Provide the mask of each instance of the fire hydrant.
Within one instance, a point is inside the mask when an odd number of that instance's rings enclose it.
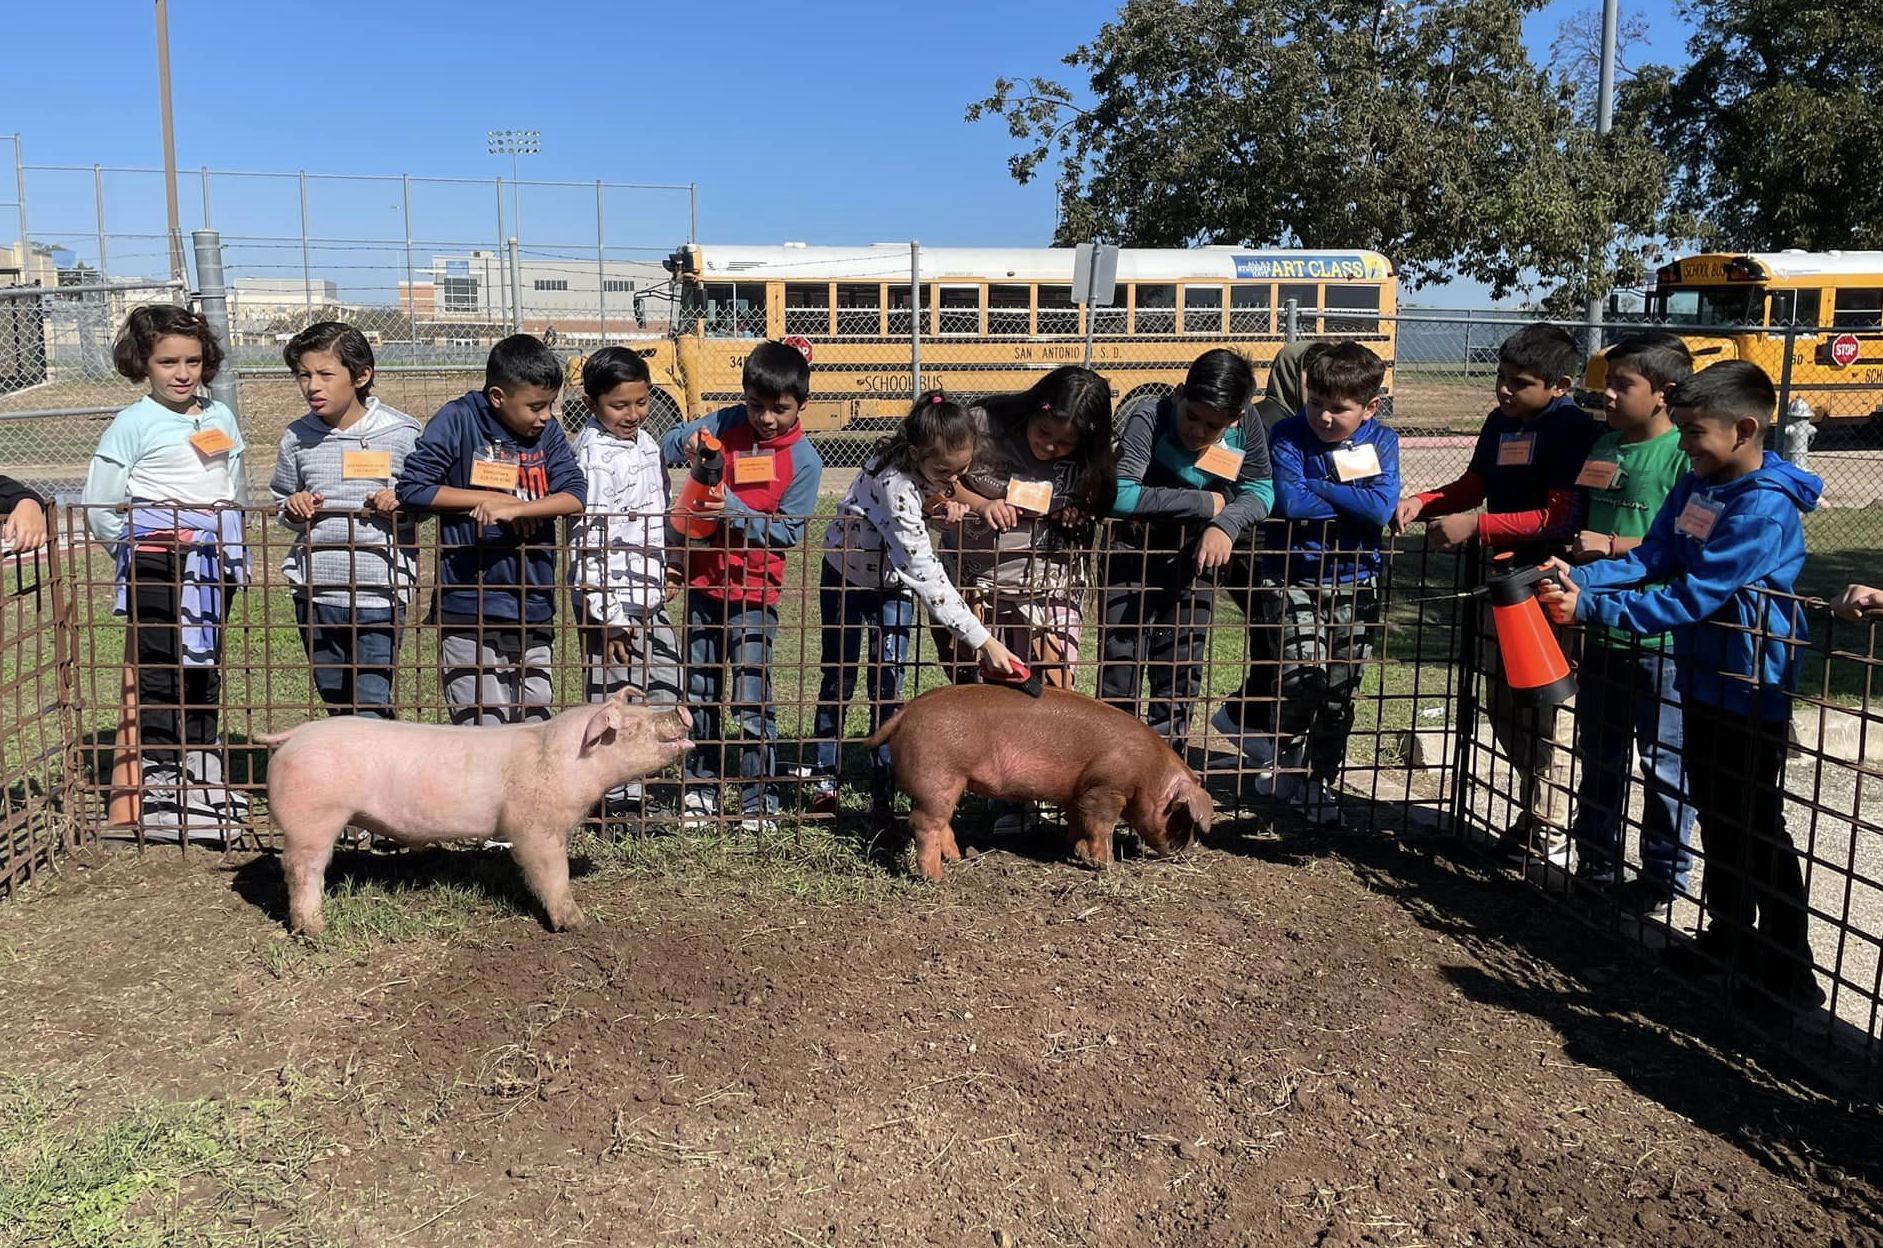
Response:
[[[1783,448],[1781,453],[1785,459],[1800,469],[1809,469],[1809,447],[1819,432],[1812,420],[1812,412],[1808,403],[1802,398],[1793,398],[1787,409],[1787,423],[1783,433]]]

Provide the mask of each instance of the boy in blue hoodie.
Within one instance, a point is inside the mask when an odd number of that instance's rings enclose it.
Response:
[[[485,387],[444,405],[432,418],[407,457],[396,490],[400,506],[440,512],[440,552],[435,607],[446,703],[455,724],[499,724],[546,720],[550,715],[554,605],[557,586],[554,517],[583,512],[587,481],[553,413],[565,371],[555,355],[535,337],[517,333],[496,343],[487,359]]]
[[[1763,435],[1777,404],[1770,377],[1750,362],[1726,361],[1705,369],[1677,387],[1667,400],[1693,470],[1676,485],[1642,543],[1626,556],[1576,568],[1554,561],[1567,575],[1567,586],[1545,585],[1540,599],[1557,622],[1586,621],[1647,636],[1671,632],[1681,697],[1690,792],[1705,839],[1705,893],[1712,920],[1691,946],[1668,951],[1670,967],[1688,973],[1729,972],[1794,1009],[1814,1009],[1825,999],[1813,976],[1803,876],[1783,818],[1783,783],[1792,683],[1807,626],[1791,593],[1806,556],[1800,516],[1817,506],[1823,482],[1763,449]],[[1743,1004],[1761,1010],[1769,998],[1752,997]]]
[[[1275,501],[1264,541],[1261,588],[1252,597],[1250,680],[1211,720],[1261,772],[1255,783],[1273,797],[1296,802],[1317,825],[1337,826],[1343,821],[1335,788],[1354,717],[1354,698],[1371,655],[1371,630],[1380,616],[1377,592],[1382,530],[1393,517],[1401,486],[1396,432],[1375,420],[1386,363],[1363,344],[1316,344],[1302,357],[1305,409],[1275,425],[1269,435]]]

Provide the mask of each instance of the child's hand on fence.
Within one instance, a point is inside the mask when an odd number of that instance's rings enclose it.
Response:
[[[972,511],[966,503],[952,499],[941,499],[938,509],[938,513],[944,525],[957,525],[963,522]]]
[[[996,500],[989,503],[981,513],[981,518],[997,532],[1009,530],[1016,526],[1019,520],[1019,512],[1013,505],[1003,500]]]
[[[4,536],[6,547],[14,554],[29,553],[45,545],[47,534],[44,510],[38,501],[29,498],[18,501],[0,529],[0,536]]]
[[[1613,546],[1613,536],[1591,530],[1581,530],[1571,544],[1570,555],[1575,563],[1584,564],[1613,557],[1615,553]]]
[[[363,502],[368,512],[388,516],[395,514],[399,508],[396,492],[390,488],[385,488],[367,497]]]
[[[1391,526],[1394,533],[1403,533],[1415,521],[1419,518],[1423,505],[1420,499],[1415,496],[1401,499],[1396,507]]]
[[[631,627],[610,631],[605,643],[606,658],[610,666],[627,667],[633,662],[632,644],[635,637],[635,630]]]
[[[1552,557],[1546,565],[1558,574],[1554,577],[1538,582],[1537,587],[1538,600],[1547,615],[1558,625],[1566,625],[1574,622],[1576,605],[1580,594],[1579,588],[1570,576],[1571,566],[1559,558]]]
[[[1883,620],[1883,590],[1860,584],[1853,584],[1846,587],[1830,605],[1833,612],[1841,618],[1852,621]]]
[[[1477,516],[1473,513],[1459,513],[1442,517],[1428,522],[1427,533],[1438,551],[1452,551],[1464,546],[1477,534]]]
[[[1219,527],[1211,526],[1205,530],[1199,543],[1196,559],[1198,571],[1211,571],[1222,567],[1227,564],[1231,556],[1233,544],[1227,533]]]
[[[282,504],[282,509],[288,518],[300,523],[305,523],[313,519],[324,503],[324,494],[308,491],[301,491],[289,496]]]
[[[534,523],[520,516],[527,505],[525,501],[512,496],[493,494],[490,497],[480,500],[472,511],[473,518],[483,525],[514,523],[525,536],[534,529]]]

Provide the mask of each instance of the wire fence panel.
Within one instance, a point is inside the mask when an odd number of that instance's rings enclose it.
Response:
[[[71,782],[76,774],[75,628],[64,559],[59,549],[48,549],[26,556],[0,555],[0,898],[10,894],[53,860],[54,853],[91,839],[92,827],[73,817]]]

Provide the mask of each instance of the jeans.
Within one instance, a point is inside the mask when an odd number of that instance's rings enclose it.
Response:
[[[831,565],[824,563],[820,585],[821,641],[821,676],[814,726],[816,775],[834,779],[839,773],[839,742],[846,708],[855,690],[866,630],[871,636],[867,689],[872,732],[900,709],[906,663],[914,629],[914,599],[906,590],[849,586]],[[888,745],[878,746],[871,754],[871,792],[881,802],[893,792]]]
[[[1670,892],[1686,890],[1691,863],[1690,842],[1695,811],[1689,802],[1682,753],[1684,734],[1673,659],[1659,651],[1608,646],[1589,640],[1582,652],[1575,712],[1582,768],[1571,831],[1584,869],[1604,870],[1616,865],[1627,798],[1631,746],[1639,752],[1644,783],[1640,854],[1645,876]]]
[[[313,682],[330,715],[354,714],[389,719],[394,717],[392,710],[396,657],[404,615],[402,607],[350,607],[323,605],[297,596],[294,603],[297,625],[310,660]]]
[[[774,743],[778,734],[770,687],[770,658],[779,623],[776,607],[723,601],[696,591],[687,596],[686,626],[688,702],[695,720],[694,739],[700,744],[686,758],[685,775],[689,781],[714,785],[724,776],[729,751],[721,703],[740,729],[738,773],[742,780],[741,810],[747,817],[775,813],[780,806],[774,780]]]

